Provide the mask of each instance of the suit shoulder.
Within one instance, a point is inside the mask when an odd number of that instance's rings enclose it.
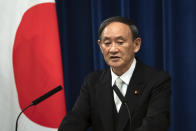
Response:
[[[169,72],[166,72],[162,70],[157,69],[153,67],[151,67],[142,63],[140,63],[143,69],[143,73],[142,74],[147,78],[149,79],[147,80],[152,79],[170,79],[170,77],[168,73]]]
[[[85,81],[87,81],[91,83],[95,83],[105,76],[106,74],[107,72],[108,74],[109,69],[103,69],[105,70],[100,70],[93,72],[89,73],[85,78]]]

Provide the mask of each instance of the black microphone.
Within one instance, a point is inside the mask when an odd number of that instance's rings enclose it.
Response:
[[[56,93],[61,90],[62,90],[62,86],[60,84],[59,86],[51,90],[45,94],[38,98],[33,101],[32,102],[32,103],[23,109],[18,116],[16,122],[15,131],[17,131],[18,126],[18,122],[19,118],[24,111],[30,107],[34,105],[36,105],[43,101],[52,95]]]
[[[114,84],[113,89],[123,104],[126,103],[127,103],[127,101],[123,95],[122,94],[118,87],[115,85]]]
[[[122,103],[123,104],[125,105],[127,110],[130,121],[129,120],[130,124],[130,130],[131,128],[131,115],[127,102],[126,98],[124,97],[119,89],[115,84],[113,87],[112,87],[115,92]]]
[[[32,102],[33,105],[37,105],[38,104],[49,97],[62,89],[61,85],[53,89],[45,94],[38,98],[33,101]]]

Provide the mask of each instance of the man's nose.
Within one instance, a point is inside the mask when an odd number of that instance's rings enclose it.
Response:
[[[110,51],[111,53],[115,53],[119,51],[118,46],[114,41],[111,45]]]

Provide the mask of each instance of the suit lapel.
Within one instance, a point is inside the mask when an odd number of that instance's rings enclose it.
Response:
[[[98,110],[100,115],[101,121],[104,126],[105,131],[113,131],[113,102],[112,104],[113,100],[113,97],[111,85],[111,74],[109,69],[107,69],[102,75],[100,80],[100,84],[96,85],[98,86],[97,89],[96,97],[98,104],[98,106],[99,110]]]
[[[134,69],[133,75],[129,83],[125,98],[126,98],[128,106],[130,111],[131,117],[132,117],[133,112],[134,114],[134,109],[136,108],[137,104],[139,101],[139,99],[142,94],[142,93],[144,86],[142,74],[143,72],[143,68],[141,63],[137,61],[135,71]],[[129,117],[128,112],[125,106],[126,105],[122,105],[119,113],[119,118],[118,131],[123,131],[123,130],[127,124],[129,120]]]

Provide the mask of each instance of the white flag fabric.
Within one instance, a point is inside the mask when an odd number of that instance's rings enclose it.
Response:
[[[56,9],[54,0],[1,0],[0,3],[0,131],[14,131],[16,119],[18,114],[35,99],[59,85],[63,85],[63,77],[60,45],[57,20]],[[56,131],[63,117],[66,113],[64,91],[62,90],[39,104],[30,108],[26,111],[24,113],[19,120],[18,127],[18,131]]]

